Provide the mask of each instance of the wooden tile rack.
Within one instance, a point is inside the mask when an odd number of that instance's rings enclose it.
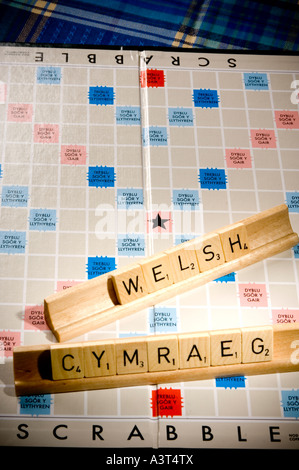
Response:
[[[162,302],[174,296],[200,286],[215,279],[275,255],[296,245],[299,241],[298,235],[292,229],[287,206],[283,204],[259,213],[241,221],[185,243],[159,254],[128,266],[124,269],[116,270],[79,284],[64,291],[50,295],[44,300],[44,309],[46,321],[58,341],[66,341],[115,321],[135,312]]]
[[[237,329],[149,336],[102,340],[94,342],[71,343],[35,346],[20,346],[15,348],[13,354],[15,385],[16,395],[47,394],[88,390],[103,389],[210,379],[220,377],[290,372],[299,370],[299,323],[288,323],[288,324]]]

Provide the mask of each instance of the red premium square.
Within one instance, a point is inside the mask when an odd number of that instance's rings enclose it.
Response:
[[[178,416],[182,416],[182,404],[181,389],[166,389],[158,388],[160,389],[152,391],[152,416],[155,417],[161,416],[171,417]]]
[[[142,88],[147,87],[164,87],[165,79],[163,70],[151,69],[149,69],[145,71],[141,71],[140,76],[140,80],[141,86]]]

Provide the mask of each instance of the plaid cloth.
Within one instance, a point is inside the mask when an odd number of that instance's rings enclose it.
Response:
[[[299,51],[299,5],[297,0],[283,0],[272,2],[270,0],[252,1],[227,0],[223,1],[211,0],[200,1],[192,0],[148,0],[140,2],[133,0],[56,0],[49,2],[42,0],[35,1],[7,0],[0,0],[0,16],[1,20],[0,37],[1,42],[73,44],[138,47],[172,47],[229,49]]]

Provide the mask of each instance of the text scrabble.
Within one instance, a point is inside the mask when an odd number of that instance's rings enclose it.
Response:
[[[187,333],[133,337],[102,340],[90,342],[70,343],[39,346],[21,346],[14,349],[14,363],[15,385],[17,395],[66,392],[71,391],[111,388],[195,380],[234,376],[242,374],[250,375],[283,372],[299,371],[298,345],[299,331],[298,322],[284,325],[273,325]]]
[[[69,340],[86,332],[117,320],[127,315],[153,305],[206,283],[219,277],[245,267],[286,250],[297,244],[299,240],[298,235],[292,231],[287,205],[282,204],[203,236],[178,245],[165,251],[146,258],[141,261],[107,273],[47,297],[44,302],[45,317],[49,326],[59,341]]]

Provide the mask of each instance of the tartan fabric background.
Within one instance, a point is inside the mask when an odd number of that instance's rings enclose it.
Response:
[[[12,1],[0,0],[0,42],[71,44],[140,47],[173,47],[196,48],[292,51],[299,51],[299,2],[295,0],[283,0],[272,2],[268,0],[254,1],[223,0],[225,1],[209,0],[200,1],[194,0],[148,0],[142,1],[126,0],[56,0],[49,2],[42,0]]]

